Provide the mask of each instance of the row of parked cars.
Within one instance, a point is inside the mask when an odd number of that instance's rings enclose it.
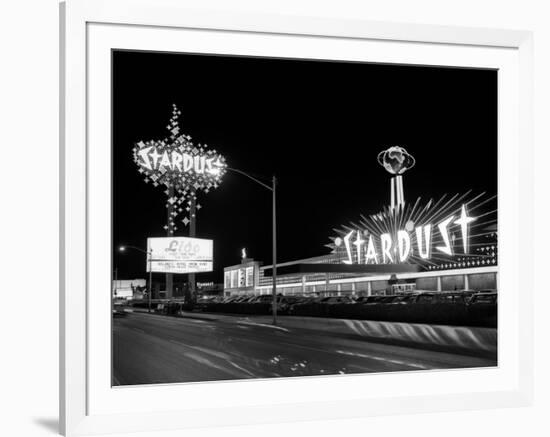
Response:
[[[437,324],[446,324],[468,326],[479,326],[496,327],[497,321],[497,293],[493,290],[484,290],[480,292],[471,291],[435,292],[428,291],[389,296],[370,296],[360,297],[354,300],[345,296],[325,298],[317,302],[313,301],[291,306],[289,310],[289,314],[300,316],[313,316],[398,322]]]
[[[489,289],[484,290],[467,290],[443,292],[425,291],[418,291],[394,295],[377,295],[353,297],[348,295],[323,297],[313,296],[277,296],[277,309],[279,313],[284,314],[300,313],[303,308],[313,305],[327,306],[332,305],[403,305],[447,304],[468,305],[497,305],[497,290]],[[227,305],[228,308],[235,306],[230,304],[240,304],[248,306],[272,305],[273,299],[272,295],[249,296],[213,297],[200,298],[195,305],[195,310],[206,311],[214,307],[222,307]]]
[[[288,296],[278,295],[276,301],[278,314],[307,317],[321,317],[415,323],[495,327],[497,326],[497,305],[498,295],[496,290],[463,290],[445,292],[423,291],[410,292],[405,294],[361,296],[355,298],[347,295],[323,297],[315,296]],[[189,311],[200,311],[216,313],[259,315],[272,313],[272,294],[255,296],[203,297],[194,303],[181,300],[171,300],[155,301],[152,310],[157,313],[177,316]],[[134,309],[139,307],[143,309],[148,308],[148,302],[132,302]],[[113,313],[115,317],[122,314],[115,305]]]

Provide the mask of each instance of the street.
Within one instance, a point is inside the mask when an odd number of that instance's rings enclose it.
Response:
[[[497,360],[453,353],[370,342],[363,339],[316,332],[311,330],[279,327],[256,323],[241,318],[229,321],[225,318],[212,320],[198,316],[191,318],[179,318],[137,313],[131,313],[127,317],[115,318],[113,324],[113,385],[128,385],[278,377],[438,369],[495,366]]]

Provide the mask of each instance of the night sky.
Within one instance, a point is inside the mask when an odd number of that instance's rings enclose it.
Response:
[[[174,103],[181,111],[180,128],[197,143],[206,144],[226,156],[228,165],[262,178],[269,184],[272,174],[278,177],[278,261],[282,262],[329,253],[324,246],[335,233],[331,230],[356,219],[361,214],[376,213],[389,202],[389,174],[376,162],[377,153],[391,146],[402,146],[416,158],[416,166],[404,175],[405,200],[436,198],[444,194],[468,191],[497,193],[497,71],[482,70],[221,56],[115,51],[113,57],[113,256],[119,279],[145,277],[145,256],[137,252],[118,253],[117,246],[127,244],[145,248],[147,237],[165,237],[166,214],[164,189],[145,182],[132,158],[132,148],[136,142],[168,137],[166,128]],[[219,188],[199,195],[198,202],[204,207],[197,213],[197,237],[214,239],[214,272],[197,274],[197,281],[222,281],[223,267],[240,263],[240,249],[246,246],[248,255],[267,264],[271,263],[271,193],[243,176],[228,172]],[[181,222],[175,235],[185,236],[188,230]],[[184,282],[185,276],[176,276],[175,280]]]

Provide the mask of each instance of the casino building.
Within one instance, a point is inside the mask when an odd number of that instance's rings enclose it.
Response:
[[[329,254],[277,264],[277,293],[285,295],[346,295],[359,296],[377,294],[393,294],[405,291],[422,290],[442,291],[492,289],[498,289],[498,241],[496,195],[466,193],[442,196],[439,200],[429,200],[426,204],[419,199],[410,203],[405,203],[403,185],[403,173],[414,166],[414,158],[401,147],[391,147],[378,155],[378,161],[392,176],[390,180],[390,205],[372,215],[360,215],[353,221],[341,226],[326,244]],[[273,280],[272,266],[244,257],[239,264],[224,268],[224,295],[247,295],[268,294],[272,292]]]

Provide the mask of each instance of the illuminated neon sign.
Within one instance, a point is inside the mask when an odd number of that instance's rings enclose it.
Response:
[[[187,226],[194,217],[195,211],[202,206],[196,203],[198,190],[206,193],[218,187],[227,168],[225,158],[214,149],[210,149],[204,144],[194,145],[189,135],[181,134],[178,120],[181,113],[174,104],[172,114],[167,128],[171,136],[162,140],[139,141],[133,148],[133,159],[138,167],[138,171],[145,176],[145,182],[150,183],[155,187],[162,186],[166,187],[165,193],[168,197],[166,206],[169,211],[169,219],[165,228],[171,236],[177,228],[175,221],[178,215],[183,214],[182,222]]]
[[[199,175],[203,175],[205,179],[212,178],[213,180],[217,179],[225,167],[225,163],[220,155],[210,153],[202,154],[185,153],[179,150],[168,151],[154,145],[147,146],[145,143],[138,143],[139,149],[137,150],[138,164],[152,175],[156,172],[160,177],[168,172],[172,172],[176,175],[170,175],[180,179],[195,177]],[[183,145],[182,150],[186,149]]]
[[[386,207],[379,213],[368,216],[362,216],[360,221],[336,230],[338,234],[328,246],[337,254],[340,261],[345,264],[420,264],[428,268],[443,265],[457,267],[461,261],[482,265],[486,262],[492,262],[496,259],[494,251],[486,252],[481,251],[490,235],[494,235],[496,223],[496,209],[489,210],[496,197],[484,198],[482,193],[472,199],[469,192],[462,195],[444,196],[436,202],[430,201],[423,206],[419,199],[414,203],[401,208]],[[475,216],[470,211],[478,212]]]
[[[388,233],[381,233],[378,237],[361,230],[353,230],[348,232],[343,239],[339,238],[335,239],[335,246],[344,245],[347,256],[342,263],[349,264],[357,263],[371,264],[406,263],[411,255],[415,250],[422,259],[430,259],[432,255],[432,224],[414,227],[414,232],[409,233],[406,229],[398,229],[395,235]],[[452,215],[436,225],[443,244],[435,246],[435,250],[451,257],[454,253],[451,237],[450,228],[456,225],[460,226],[463,254],[468,254],[469,224],[477,219],[468,215],[466,206],[462,205],[462,214],[458,218]]]

